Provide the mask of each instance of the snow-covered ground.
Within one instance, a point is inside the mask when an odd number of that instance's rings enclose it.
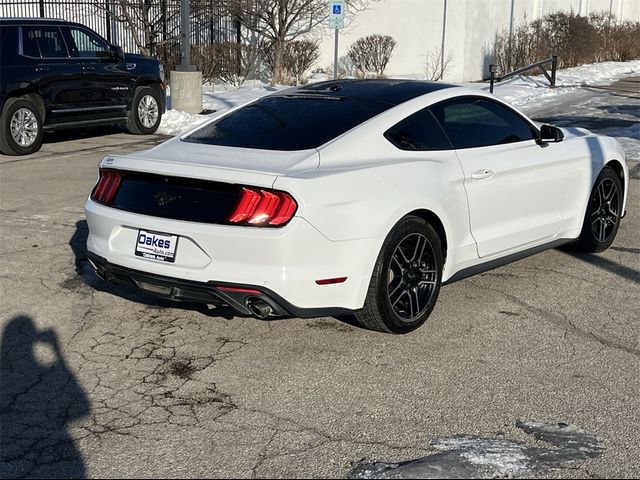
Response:
[[[548,117],[554,113],[561,114],[571,118],[571,113],[579,112],[581,117],[598,114],[603,116],[603,110],[593,102],[586,102],[583,94],[578,102],[576,97],[581,91],[580,87],[606,85],[626,76],[633,75],[640,75],[640,60],[629,62],[603,62],[557,71],[557,88],[551,89],[544,75],[527,77],[521,76],[496,84],[494,91],[496,95],[528,114]],[[250,82],[247,86],[235,89],[218,85],[217,88],[207,85],[203,86],[203,108],[216,111],[208,115],[190,114],[174,110],[168,110],[163,117],[158,133],[170,135],[177,135],[222,114],[228,110],[252,101],[263,96],[288,87],[283,86],[273,87],[267,85]],[[622,111],[608,111],[606,115],[614,117],[625,117],[629,122],[600,130],[599,133],[618,137],[630,158],[640,160],[640,113],[638,109]],[[488,83],[468,83],[464,86],[486,90],[490,89]],[[594,103],[593,108],[589,111],[588,103]],[[401,76],[393,78],[407,78]]]

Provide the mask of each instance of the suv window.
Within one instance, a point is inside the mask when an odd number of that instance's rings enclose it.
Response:
[[[430,108],[436,118],[444,128],[455,148],[460,149],[496,145],[517,142],[535,138],[532,126],[522,118],[514,112],[500,104],[489,99],[474,97],[469,97],[450,101],[443,102]]]
[[[67,57],[69,56],[59,27],[55,26],[21,26],[22,34],[22,54],[27,56],[39,58],[48,58]]]
[[[386,138],[398,148],[404,150],[437,150],[452,149],[451,144],[440,126],[428,109],[424,109],[401,121],[390,129],[384,134]]]
[[[67,27],[70,35],[66,37],[69,41],[70,50],[73,57],[77,57],[94,58],[107,56],[108,46],[101,37],[89,31],[75,27]]]

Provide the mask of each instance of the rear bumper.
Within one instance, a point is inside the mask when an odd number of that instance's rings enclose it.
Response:
[[[300,316],[314,316],[328,312],[349,312],[362,308],[379,248],[378,239],[364,239],[336,242],[327,239],[304,219],[296,217],[283,228],[263,228],[220,225],[167,219],[133,213],[104,206],[88,200],[84,208],[88,225],[87,251],[101,264],[118,268],[117,272],[138,272],[137,276],[148,275],[176,288],[167,293],[169,297],[214,303],[218,299],[233,306],[218,290],[211,292],[211,286],[245,286],[263,293],[275,303],[273,310]],[[171,263],[147,259],[134,255],[139,229],[178,235],[175,263]],[[330,284],[317,284],[318,280],[344,278],[345,282]],[[124,283],[140,287],[138,283],[125,279]],[[246,313],[242,305],[235,310]]]
[[[233,284],[212,281],[206,282],[201,282],[182,280],[135,270],[109,263],[106,259],[89,252],[88,257],[98,277],[106,281],[140,289],[162,298],[166,298],[178,301],[186,301],[229,306],[239,314],[248,316],[253,314],[248,305],[253,301],[259,300],[269,305],[274,316],[293,316],[303,318],[353,314],[354,310],[342,308],[300,308],[293,305],[269,289],[260,286]]]

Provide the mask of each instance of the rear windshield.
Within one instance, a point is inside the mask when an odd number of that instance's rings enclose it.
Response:
[[[309,149],[318,147],[393,106],[392,104],[347,97],[305,96],[291,96],[266,97],[244,107],[210,124],[204,126],[184,139],[187,142],[246,148],[288,151]]]

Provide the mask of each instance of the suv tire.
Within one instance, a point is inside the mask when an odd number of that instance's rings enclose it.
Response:
[[[35,104],[30,100],[23,97],[16,97],[7,100],[0,116],[0,152],[9,155],[26,155],[38,151],[41,147],[43,139],[43,119]]]
[[[132,134],[143,135],[153,134],[158,128],[160,124],[162,115],[161,106],[162,104],[157,89],[147,86],[142,87],[137,87],[133,96],[132,107],[128,115],[126,125],[127,130]]]

